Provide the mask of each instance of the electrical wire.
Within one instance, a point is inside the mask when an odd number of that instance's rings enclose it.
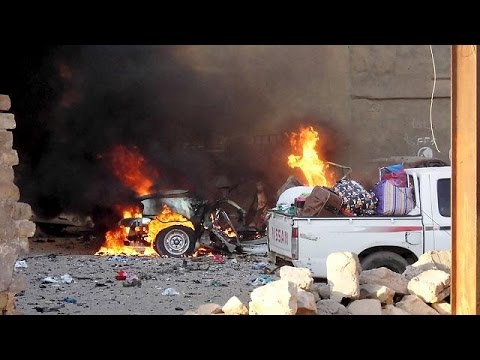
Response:
[[[433,52],[432,45],[429,45],[430,50],[432,59],[433,71],[434,76],[433,81],[432,96],[431,94],[430,109],[429,113],[430,121],[430,125],[432,137],[432,142],[435,146],[436,149],[439,154],[441,152],[440,151],[437,144],[434,132],[433,125],[432,113],[434,96],[436,85],[437,76],[436,72],[435,61]]]

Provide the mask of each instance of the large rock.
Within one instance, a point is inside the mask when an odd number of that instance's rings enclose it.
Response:
[[[11,246],[8,244],[0,244],[0,292],[7,290],[12,283],[14,266],[18,256],[18,251],[16,247]]]
[[[330,287],[328,284],[322,283],[313,284],[316,291],[319,295],[321,299],[329,299],[330,297]]]
[[[219,305],[215,303],[207,303],[209,304],[204,304],[199,306],[196,311],[197,314],[200,315],[210,315],[222,313],[222,307]]]
[[[222,308],[223,313],[227,314],[228,315],[248,315],[248,309],[241,301],[238,297],[234,296],[228,300]]]
[[[11,131],[1,130],[0,131],[0,150],[1,148],[6,149],[11,149],[13,145],[13,134]]]
[[[330,289],[330,299],[340,302],[343,298],[358,299],[360,294],[359,287],[359,277],[361,270],[360,262],[357,255],[350,252],[337,252],[329,255],[326,262],[327,270],[327,278]]]
[[[15,223],[17,227],[18,231],[18,236],[21,237],[32,237],[34,234],[36,229],[36,225],[34,222],[27,220],[16,220]]]
[[[399,294],[408,294],[408,280],[400,274],[396,273],[389,269],[384,267],[368,270],[363,271],[360,276],[360,284],[373,284],[382,285],[387,287],[393,290]]]
[[[416,295],[425,302],[429,303],[433,303],[441,301],[450,295],[450,274],[441,270],[426,270],[408,282],[408,289],[411,294]]]
[[[450,273],[451,271],[451,251],[430,251],[423,254],[419,257],[418,261],[406,267],[406,269],[403,274],[408,280],[410,280],[425,271],[430,270],[441,270]]]
[[[393,304],[393,298],[395,294],[395,291],[387,287],[382,285],[372,284],[361,284],[360,287],[360,299],[378,299],[381,303],[386,304]]]
[[[415,295],[406,295],[400,302],[396,303],[396,307],[397,307],[405,311],[414,315],[439,315],[439,313],[435,310],[423,302],[420,298]]]
[[[2,292],[0,292],[0,315],[2,311],[6,309],[9,296],[8,292],[4,291]]]
[[[2,292],[4,293],[0,293],[0,315],[4,314],[7,315],[12,315],[16,314],[15,295],[14,293],[10,292]]]
[[[10,166],[6,166],[0,165],[0,183],[12,183],[14,180],[14,171],[12,167]]]
[[[348,305],[347,309],[351,315],[382,315],[382,310],[380,301],[376,299],[363,299],[354,301]]]
[[[15,118],[13,114],[7,113],[0,113],[0,129],[15,129],[16,125]]]
[[[10,110],[11,105],[11,101],[9,96],[7,95],[0,95],[0,111],[6,111]]]
[[[32,210],[30,205],[26,203],[18,202],[14,205],[13,219],[18,220],[29,220],[32,216]]]
[[[382,315],[411,315],[410,313],[404,310],[393,305],[386,305],[382,310]]]
[[[317,310],[317,308],[314,295],[312,293],[299,288],[297,292],[297,315],[309,315],[316,314]]]
[[[320,315],[349,315],[349,313],[346,307],[334,300],[329,299],[325,299],[317,302],[317,314]]]
[[[432,308],[439,312],[440,315],[451,315],[451,304],[448,303],[444,301],[442,301],[440,302],[431,304]]]
[[[306,268],[299,268],[288,266],[284,266],[280,268],[280,278],[284,280],[290,281],[297,285],[300,288],[306,290],[311,290],[314,282],[310,269]]]
[[[20,195],[19,189],[14,183],[8,182],[0,182],[0,202],[1,200],[5,200],[18,201],[20,197]]]
[[[4,150],[0,150],[0,165],[5,166],[13,166],[18,165],[19,161],[18,154],[16,150],[6,149],[2,149]]]
[[[297,286],[293,282],[282,279],[280,280],[274,281],[258,288],[254,289],[250,295],[252,301],[249,304],[249,315],[295,315],[297,311]]]

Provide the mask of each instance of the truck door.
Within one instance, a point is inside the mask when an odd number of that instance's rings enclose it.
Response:
[[[426,226],[425,230],[428,235],[433,236],[434,250],[451,250],[451,173],[448,171],[436,173],[432,173],[430,177],[431,197],[431,212],[432,220],[427,222],[432,226]]]

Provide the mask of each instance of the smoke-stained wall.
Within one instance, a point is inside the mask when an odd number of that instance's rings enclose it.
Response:
[[[289,46],[271,45],[240,46],[220,45],[196,46],[60,46],[46,50],[37,58],[27,51],[16,65],[16,69],[2,78],[13,80],[0,83],[0,91],[12,94],[15,113],[24,120],[18,126],[15,142],[22,161],[16,173],[16,182],[21,187],[24,200],[30,202],[34,209],[53,213],[66,209],[89,212],[99,204],[109,206],[134,195],[121,185],[105,164],[104,154],[117,144],[136,146],[160,172],[163,187],[190,187],[205,195],[212,191],[213,177],[224,171],[235,180],[241,177],[267,178],[275,188],[293,171],[287,167],[288,141],[283,133],[298,130],[300,124],[316,124],[325,139],[327,160],[362,168],[373,158],[401,155],[416,155],[420,148],[427,146],[433,149],[433,155],[448,160],[450,136],[450,46],[433,46],[438,79],[433,111],[435,133],[441,153],[437,154],[430,142],[429,115],[431,88],[433,84],[432,62],[428,45],[382,46]],[[185,143],[224,143],[228,156],[222,158],[218,153],[184,147]],[[264,134],[280,135],[276,143],[251,146],[251,138]]]
[[[429,45],[365,45],[361,46],[349,46],[350,66],[351,132],[350,163],[357,168],[359,178],[375,180],[368,174],[374,174],[379,163],[371,160],[386,158],[393,156],[413,156],[417,155],[430,156],[449,162],[449,156],[451,136],[450,122],[451,116],[450,96],[451,82],[450,67],[451,69],[450,46],[444,45],[432,45],[432,53]],[[432,56],[435,62],[436,80],[431,120],[430,115],[431,98],[434,82],[434,72]],[[431,126],[433,126],[435,138],[439,152],[433,142]]]

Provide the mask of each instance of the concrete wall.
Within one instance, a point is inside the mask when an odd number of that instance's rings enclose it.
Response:
[[[325,144],[328,148],[329,160],[352,166],[360,178],[377,173],[378,163],[371,163],[373,159],[395,156],[415,156],[423,146],[430,148],[434,157],[449,161],[450,139],[450,46],[434,45],[433,50],[436,64],[437,80],[432,117],[435,134],[440,154],[432,143],[429,114],[433,80],[433,68],[429,45],[336,45],[332,46],[272,45],[251,46],[187,46],[178,48],[178,59],[186,64],[195,74],[196,83],[210,93],[208,103],[217,109],[218,116],[212,116],[216,127],[221,128],[216,122],[223,118],[225,131],[219,131],[228,135],[247,134],[251,135],[268,134],[280,134],[287,131],[297,131],[301,119],[312,119],[336,132],[336,138],[326,138]],[[286,157],[289,152],[288,141],[284,141],[280,148],[268,145],[260,150],[244,151],[246,162],[258,161],[258,153],[273,152],[274,156],[268,159],[265,166],[279,172],[274,178],[284,178],[286,172],[292,171],[286,165]],[[190,104],[198,100],[198,96],[187,97]]]
[[[29,220],[32,214],[30,206],[27,204],[18,202],[20,195],[18,187],[14,183],[14,172],[12,167],[18,164],[18,156],[16,151],[12,149],[13,141],[13,136],[11,130],[16,127],[15,119],[13,114],[2,112],[10,110],[10,100],[8,96],[0,95],[0,314],[11,314],[15,313],[15,294],[23,290],[25,286],[25,281],[21,277],[14,274],[14,265],[19,254],[28,251],[28,237],[32,237],[35,230],[35,224]]]
[[[437,80],[432,115],[434,132],[440,154],[432,143],[429,113],[433,82],[433,70],[430,49],[428,45],[369,46],[349,46],[350,66],[351,128],[350,142],[351,164],[360,164],[372,159],[399,155],[408,156],[416,155],[421,148],[426,146],[433,150],[433,157],[449,162],[449,155],[451,134],[450,125],[451,114],[450,107],[450,90],[451,86],[450,69],[450,46],[435,45],[432,47],[436,66]]]

